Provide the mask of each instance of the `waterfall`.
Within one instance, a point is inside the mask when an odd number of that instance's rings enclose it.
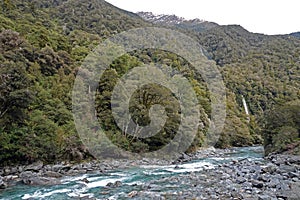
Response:
[[[250,122],[249,113],[249,112],[248,108],[247,103],[243,95],[242,96],[242,100],[245,111],[245,112],[247,116],[248,124]]]

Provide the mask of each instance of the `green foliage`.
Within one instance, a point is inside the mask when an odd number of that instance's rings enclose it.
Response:
[[[266,154],[274,152],[279,153],[289,151],[299,154],[300,138],[300,107],[299,100],[295,102],[289,105],[289,103],[281,106],[276,106],[272,109],[268,111],[264,114],[263,123],[264,127],[262,131],[264,138],[264,143]]]
[[[54,162],[61,159],[80,160],[90,157],[87,150],[82,144],[76,132],[71,111],[72,110],[71,93],[77,70],[90,51],[106,38],[117,33],[138,27],[153,26],[136,15],[119,9],[101,0],[84,1],[80,0],[32,0],[28,1],[18,0],[1,0],[0,19],[0,165],[33,162],[39,160]],[[250,33],[239,26],[217,26],[213,24],[208,27],[197,27],[185,24],[178,28],[196,39],[207,49],[207,55],[217,63],[222,74],[227,88],[227,116],[224,129],[217,146],[222,147],[251,145],[261,143],[262,139],[259,133],[263,131],[267,151],[283,151],[298,144],[299,122],[294,110],[299,110],[295,103],[267,112],[275,106],[300,99],[299,71],[300,67],[300,41],[296,37],[286,36],[268,36]],[[174,135],[178,127],[180,110],[175,97],[165,88],[153,85],[144,87],[135,93],[131,100],[130,108],[136,122],[144,125],[149,123],[149,110],[152,105],[159,103],[166,107],[168,118],[163,130],[157,135],[147,139],[142,139],[124,134],[116,125],[111,113],[111,105],[110,101],[113,89],[119,79],[132,68],[146,64],[155,63],[163,68],[169,66],[187,79],[193,87],[200,105],[200,126],[195,139],[189,151],[193,151],[203,145],[211,116],[210,95],[206,84],[192,66],[181,57],[172,53],[153,49],[146,49],[129,53],[115,60],[101,78],[96,96],[97,114],[102,126],[113,143],[127,150],[138,152],[152,151],[166,145]],[[244,97],[251,113],[246,115],[243,107],[242,96]],[[264,127],[257,121],[264,117],[266,122]],[[144,100],[139,100],[141,96],[146,96]],[[149,99],[153,96],[158,97],[154,100]],[[280,120],[283,116],[289,120]]]

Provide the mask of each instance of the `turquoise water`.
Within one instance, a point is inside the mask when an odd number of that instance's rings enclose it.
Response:
[[[73,177],[64,177],[60,185],[39,187],[27,186],[21,184],[3,191],[0,195],[0,199],[6,200],[15,199],[51,199],[55,200],[78,199],[126,199],[131,191],[149,191],[147,188],[151,187],[150,192],[156,192],[161,193],[165,192],[170,193],[181,191],[190,186],[183,183],[179,184],[175,181],[170,181],[172,177],[177,177],[183,174],[195,172],[200,172],[208,168],[213,169],[216,165],[233,160],[237,160],[246,158],[251,159],[261,159],[263,155],[263,147],[247,147],[245,148],[234,148],[235,152],[228,153],[223,157],[211,157],[203,159],[191,161],[191,162],[179,165],[175,169],[175,165],[163,166],[145,166],[133,167],[128,169],[112,171],[102,174],[86,174]],[[107,184],[116,182],[117,181],[122,181],[122,186],[112,188],[106,187]],[[86,183],[82,180],[86,178],[90,182]]]

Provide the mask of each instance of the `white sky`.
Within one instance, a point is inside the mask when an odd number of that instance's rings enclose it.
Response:
[[[106,1],[118,7],[132,12],[145,11],[150,11],[156,14],[172,14],[189,19],[197,18],[215,22],[221,25],[234,24],[238,24],[252,32],[270,34],[285,34],[300,31],[300,0],[222,0],[147,0],[108,0]]]

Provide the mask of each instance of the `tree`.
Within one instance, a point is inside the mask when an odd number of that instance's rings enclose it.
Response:
[[[298,154],[300,153],[299,149],[300,143],[300,105],[298,100],[298,104],[287,104],[275,107],[271,110],[267,111],[264,116],[263,122],[264,128],[263,126],[262,132],[264,137],[264,141],[265,151],[267,155],[273,152],[278,153],[291,150],[290,151]]]

